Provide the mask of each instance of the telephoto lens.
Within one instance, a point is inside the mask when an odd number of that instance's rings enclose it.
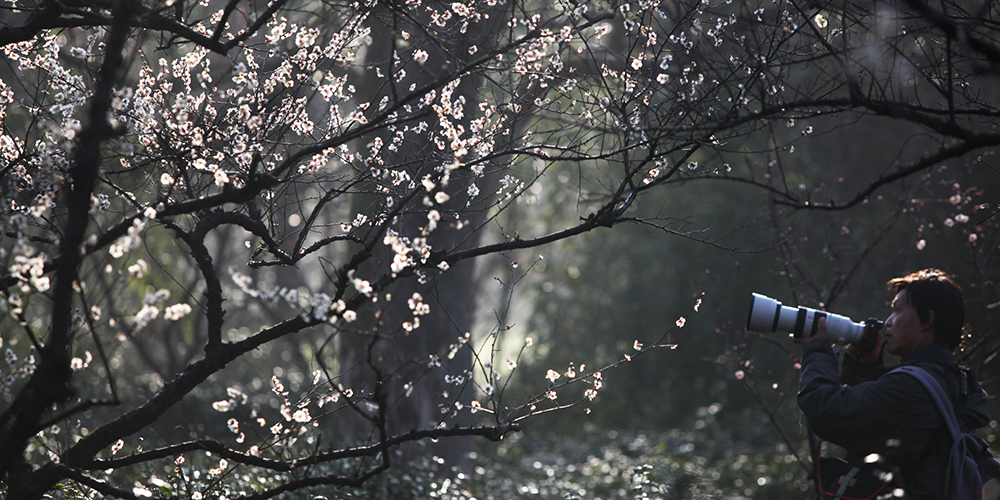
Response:
[[[826,317],[826,336],[830,341],[841,344],[861,342],[867,328],[881,329],[881,322],[874,320],[863,322],[855,322],[848,317],[833,313],[821,311],[802,306],[796,307],[785,306],[778,300],[753,292],[750,306],[746,330],[760,332],[787,332],[797,338],[810,337],[816,334],[820,318]]]

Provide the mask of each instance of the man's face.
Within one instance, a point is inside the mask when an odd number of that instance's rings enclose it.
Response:
[[[907,295],[905,288],[897,294],[892,302],[892,313],[885,322],[886,330],[884,335],[887,349],[891,354],[905,357],[919,347],[932,343],[934,339],[933,316],[933,311],[931,311],[931,321],[926,325],[921,324],[920,318],[911,303]]]

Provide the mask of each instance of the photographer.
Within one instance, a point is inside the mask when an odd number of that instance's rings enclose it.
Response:
[[[889,292],[893,295],[892,312],[869,352],[863,352],[855,345],[850,345],[844,357],[842,370],[838,373],[837,359],[826,336],[825,321],[821,320],[816,336],[794,339],[803,346],[802,370],[798,403],[810,426],[819,437],[845,448],[854,462],[875,453],[880,455],[909,500],[941,499],[944,495],[948,457],[952,440],[939,409],[919,380],[902,372],[884,375],[896,366],[883,366],[883,345],[888,352],[901,358],[900,365],[917,365],[930,373],[947,392],[964,430],[980,428],[989,422],[987,398],[971,373],[959,368],[952,353],[960,343],[965,316],[961,292],[951,276],[935,269],[926,269],[888,282]]]

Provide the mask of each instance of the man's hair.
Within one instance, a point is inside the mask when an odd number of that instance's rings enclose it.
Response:
[[[908,302],[915,310],[922,324],[926,326],[930,321],[930,311],[934,311],[935,343],[943,344],[953,351],[960,345],[965,319],[964,304],[960,287],[956,284],[953,277],[942,271],[932,268],[918,271],[908,275],[890,280],[887,284],[889,290],[894,296],[905,289]]]

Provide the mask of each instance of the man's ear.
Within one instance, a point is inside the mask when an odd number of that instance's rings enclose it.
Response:
[[[935,312],[933,309],[929,309],[931,310],[928,310],[928,319],[927,323],[922,325],[924,329],[933,328],[935,327]]]

